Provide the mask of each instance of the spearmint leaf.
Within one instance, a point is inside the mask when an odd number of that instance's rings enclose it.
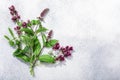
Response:
[[[20,26],[22,26],[22,22],[17,21],[17,25]]]
[[[46,44],[46,36],[47,35],[43,34],[42,35],[43,46],[47,45]]]
[[[18,40],[16,40],[16,45],[19,45],[20,43],[20,41]]]
[[[50,55],[46,55],[48,54],[39,56],[39,60],[42,62],[50,63],[54,63],[55,62],[55,58]]]
[[[40,24],[40,20],[32,20],[31,23],[32,25],[36,25]]]
[[[7,40],[11,40],[10,39],[8,36],[4,35],[4,36]]]
[[[31,43],[32,41],[30,37],[26,35],[22,36],[21,37],[22,42],[26,44],[27,45],[31,45]]]
[[[14,39],[14,36],[13,31],[9,28],[8,27],[9,32]]]
[[[10,46],[15,46],[14,41],[10,40],[9,41]]]
[[[15,56],[17,56],[21,54],[22,50],[20,49],[16,49],[14,53],[12,54]]]
[[[41,49],[41,45],[37,37],[34,41],[33,51],[35,55],[38,55]]]
[[[20,49],[16,49],[16,50],[13,54],[14,56],[24,61],[25,62],[29,62],[30,60],[31,59],[22,52],[24,51]]]
[[[30,58],[25,55],[20,55],[17,57],[21,59],[25,62],[29,62],[30,60]]]
[[[24,54],[28,52],[29,52],[30,48],[31,47],[26,46],[22,51]]]
[[[33,35],[34,33],[31,29],[27,28],[23,28],[19,30],[22,31],[23,31],[29,34]]]
[[[49,30],[44,27],[40,27],[36,32],[36,33],[43,32],[47,32],[45,31]]]
[[[46,43],[46,47],[52,47],[59,41],[55,39],[53,39],[47,42]]]

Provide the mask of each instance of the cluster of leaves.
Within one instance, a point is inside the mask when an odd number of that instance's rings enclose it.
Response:
[[[8,40],[8,41],[10,45],[11,46],[16,49],[13,53],[14,56],[19,59],[25,62],[30,64],[30,71],[33,76],[34,74],[34,68],[37,61],[49,63],[55,63],[56,61],[56,56],[52,54],[43,54],[43,49],[46,48],[53,48],[58,42],[58,40],[54,39],[52,39],[52,30],[49,31],[48,29],[42,26],[42,24],[43,18],[46,13],[48,9],[48,8],[44,10],[42,11],[44,12],[42,12],[40,17],[34,20],[30,20],[27,22],[23,22],[23,21],[19,19],[15,19],[17,20],[13,22],[16,23],[17,27],[14,28],[17,33],[19,34],[15,35],[14,34],[11,28],[8,28],[9,32],[11,36],[9,37],[6,35],[3,36]],[[15,7],[13,6],[9,7],[11,8]],[[41,39],[38,38],[41,37]]]

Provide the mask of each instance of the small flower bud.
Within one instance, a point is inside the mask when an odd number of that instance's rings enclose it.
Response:
[[[51,29],[50,32],[48,34],[48,38],[51,38],[53,33],[53,31]]]
[[[13,5],[10,7],[9,8],[10,11],[14,11],[15,9],[15,7]]]
[[[25,22],[23,22],[22,25],[25,29],[27,27],[27,23]]]

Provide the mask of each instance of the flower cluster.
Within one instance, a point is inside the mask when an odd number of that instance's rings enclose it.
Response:
[[[30,71],[31,75],[34,75],[34,68],[36,65],[37,61],[48,63],[54,63],[58,61],[61,62],[61,61],[65,61],[65,57],[66,58],[72,55],[73,47],[71,46],[62,47],[59,43],[57,39],[52,39],[53,34],[53,30],[50,30],[48,33],[48,29],[42,25],[42,22],[44,22],[44,19],[49,10],[48,8],[44,9],[40,14],[40,15],[37,19],[25,21],[21,20],[20,16],[13,5],[9,7],[10,13],[12,16],[11,20],[16,24],[14,25],[16,25],[14,29],[17,33],[19,35],[14,35],[14,34],[11,28],[8,28],[9,32],[11,36],[11,37],[6,36],[8,35],[4,35],[4,36],[8,41],[10,45],[11,46],[15,48],[17,48],[16,49],[13,54],[14,56],[15,57],[25,62],[25,63],[29,63],[30,67]],[[53,50],[49,52],[51,53],[45,54],[43,54],[43,52],[45,48],[50,48]],[[55,54],[52,53],[56,52],[55,53]],[[47,32],[48,34],[46,34]],[[56,54],[57,53],[59,54]]]
[[[14,29],[17,33],[19,36],[21,33],[20,28],[22,27],[16,26]]]
[[[72,46],[60,47],[60,45],[61,44],[57,43],[53,46],[53,50],[57,51],[55,50],[57,50],[63,53],[61,54],[60,52],[60,55],[56,57],[56,60],[62,61],[66,60],[64,59],[70,56],[71,56],[71,52],[73,51],[73,47]]]
[[[19,21],[20,17],[20,16],[17,11],[16,11],[14,6],[13,5],[9,7],[10,13],[12,16],[12,18],[11,18],[13,22],[17,22],[18,19]]]

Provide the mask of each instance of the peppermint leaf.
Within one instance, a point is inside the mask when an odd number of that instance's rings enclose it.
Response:
[[[55,58],[50,55],[46,55],[48,54],[39,56],[39,60],[42,62],[50,63],[54,63],[55,62]]]
[[[30,58],[22,52],[24,51],[20,49],[16,49],[16,50],[13,54],[14,56],[24,61],[25,62],[29,62],[30,60]]]
[[[9,32],[14,39],[14,36],[13,31],[9,28],[8,27]]]
[[[36,32],[36,33],[43,32],[47,32],[45,31],[49,30],[44,27],[40,27]]]
[[[29,34],[30,35],[34,35],[34,34],[33,30],[32,30],[28,28],[23,28],[19,30],[22,31],[23,31]]]
[[[40,24],[40,21],[38,20],[32,20],[31,23],[32,25],[36,25]]]
[[[59,40],[53,39],[47,42],[46,43],[46,47],[51,48],[49,47],[53,47],[58,41]]]
[[[14,41],[10,40],[9,41],[10,46],[15,46]]]
[[[46,44],[46,36],[47,35],[43,34],[42,35],[43,46],[47,45]]]
[[[10,39],[8,36],[4,35],[4,36],[7,40],[11,40]]]
[[[34,41],[33,51],[35,55],[38,55],[41,49],[41,45],[37,37]]]

